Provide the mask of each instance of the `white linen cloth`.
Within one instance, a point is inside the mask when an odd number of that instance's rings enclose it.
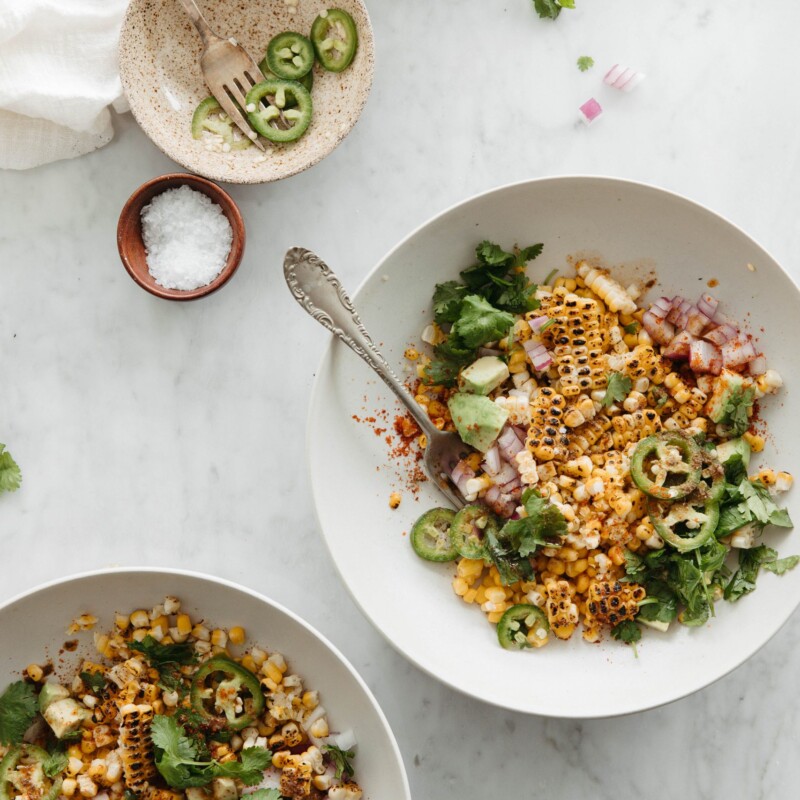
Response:
[[[52,161],[78,156],[105,145],[114,136],[108,104],[114,103],[117,110],[126,110],[118,72],[117,45],[127,0],[0,0],[0,168],[25,169]]]

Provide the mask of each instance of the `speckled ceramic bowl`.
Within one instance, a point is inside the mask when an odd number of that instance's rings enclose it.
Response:
[[[300,0],[295,12],[282,0],[201,0],[200,5],[210,26],[223,37],[235,37],[258,63],[264,56],[269,39],[282,31],[294,30],[307,35],[316,16],[329,7],[341,7],[352,15],[358,28],[359,46],[352,64],[341,74],[327,72],[318,65],[314,66],[313,115],[310,127],[302,138],[291,144],[268,146],[266,156],[256,147],[233,153],[207,151],[203,142],[192,138],[190,127],[192,115],[198,103],[209,94],[202,77],[199,62],[202,46],[198,33],[177,0],[131,0],[120,36],[119,56],[122,84],[135,118],[152,141],[171,158],[188,169],[214,180],[236,183],[258,183],[282,179],[307,169],[329,154],[348,134],[360,115],[372,85],[374,65],[374,39],[368,14],[362,0]]]

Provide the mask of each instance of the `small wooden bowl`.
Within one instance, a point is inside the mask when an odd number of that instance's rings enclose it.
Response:
[[[128,273],[137,284],[152,294],[161,298],[180,301],[194,300],[212,293],[223,286],[232,276],[241,262],[246,240],[245,229],[240,211],[230,196],[216,184],[202,177],[185,173],[173,173],[154,178],[138,188],[127,201],[120,215],[117,231],[117,241],[120,257]],[[219,275],[209,284],[193,290],[168,289],[157,284],[148,269],[142,234],[141,213],[143,208],[157,195],[168,189],[175,188],[185,185],[203,193],[220,206],[232,227],[232,244],[226,263]]]

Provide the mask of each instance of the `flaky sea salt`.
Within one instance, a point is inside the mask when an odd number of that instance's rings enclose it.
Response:
[[[219,206],[203,193],[184,185],[178,188],[169,189],[158,195],[141,211],[142,232],[149,272],[160,286],[171,289],[191,290],[210,284],[223,269],[230,251],[233,237],[231,225]]]

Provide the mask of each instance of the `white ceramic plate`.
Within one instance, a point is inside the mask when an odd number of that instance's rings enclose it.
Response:
[[[309,129],[297,142],[281,145],[267,145],[266,157],[254,146],[240,152],[222,153],[207,151],[202,141],[192,139],[190,124],[195,107],[209,94],[200,69],[201,39],[178,0],[132,0],[127,10],[120,37],[119,54],[121,82],[135,119],[155,144],[171,158],[188,169],[213,180],[237,183],[257,183],[282,179],[306,169],[324,158],[344,139],[358,120],[371,88],[374,68],[374,42],[370,19],[362,0],[301,0],[293,14],[284,0],[207,0],[199,3],[210,26],[222,37],[234,37],[259,64],[271,38],[287,29],[308,35],[317,14],[336,5],[354,16],[359,38],[358,49],[351,66],[337,75],[315,66],[312,92],[313,114]]]
[[[100,618],[95,630],[112,629],[115,611],[126,612],[138,608],[151,608],[168,594],[178,596],[186,613],[224,627],[244,625],[249,641],[282,653],[307,686],[318,690],[334,729],[353,729],[359,743],[356,762],[357,776],[366,800],[410,800],[410,792],[399,750],[386,720],[370,690],[340,652],[320,634],[293,613],[261,595],[214,577],[181,571],[133,568],[86,573],[43,586],[12,600],[0,607],[0,690],[20,676],[20,670],[30,663],[54,662],[57,676],[66,677],[81,658],[96,657],[91,633],[65,634],[71,619],[88,611]],[[76,638],[80,644],[75,652],[64,651],[63,642]]]
[[[611,641],[589,646],[576,636],[566,644],[554,641],[541,651],[506,652],[497,645],[495,630],[480,611],[456,598],[450,586],[454,567],[423,562],[412,551],[406,533],[421,512],[444,502],[432,485],[422,485],[418,503],[395,476],[404,464],[388,465],[387,446],[369,426],[354,420],[380,408],[396,409],[396,403],[360,359],[335,340],[323,360],[312,397],[308,425],[308,455],[315,502],[323,533],[341,576],[364,613],[399,651],[427,672],[456,689],[496,705],[525,712],[562,717],[600,717],[636,712],[680,698],[720,678],[758,650],[784,623],[800,601],[800,569],[779,578],[765,573],[756,592],[734,604],[717,603],[717,616],[700,630],[676,626],[666,635],[646,630],[636,659],[627,646]],[[795,342],[800,299],[797,288],[768,253],[735,226],[697,204],[657,188],[608,178],[563,176],[515,184],[475,197],[437,216],[405,239],[375,268],[354,297],[357,309],[390,363],[402,370],[404,348],[417,342],[428,319],[433,284],[457,277],[459,270],[473,263],[475,246],[484,238],[507,246],[544,242],[544,253],[528,267],[532,277],[541,279],[553,268],[565,269],[568,256],[595,255],[625,281],[656,270],[660,283],[650,294],[698,296],[712,278],[720,282],[713,291],[731,316],[748,324],[789,386],[762,405],[772,435],[760,461],[794,472],[799,437],[795,416],[786,405],[800,368],[800,351]],[[800,534],[772,532],[765,539],[784,555],[800,551]],[[800,494],[796,489],[786,497],[792,517],[800,519]],[[389,510],[388,497],[394,487],[403,492],[403,501],[397,511]]]

